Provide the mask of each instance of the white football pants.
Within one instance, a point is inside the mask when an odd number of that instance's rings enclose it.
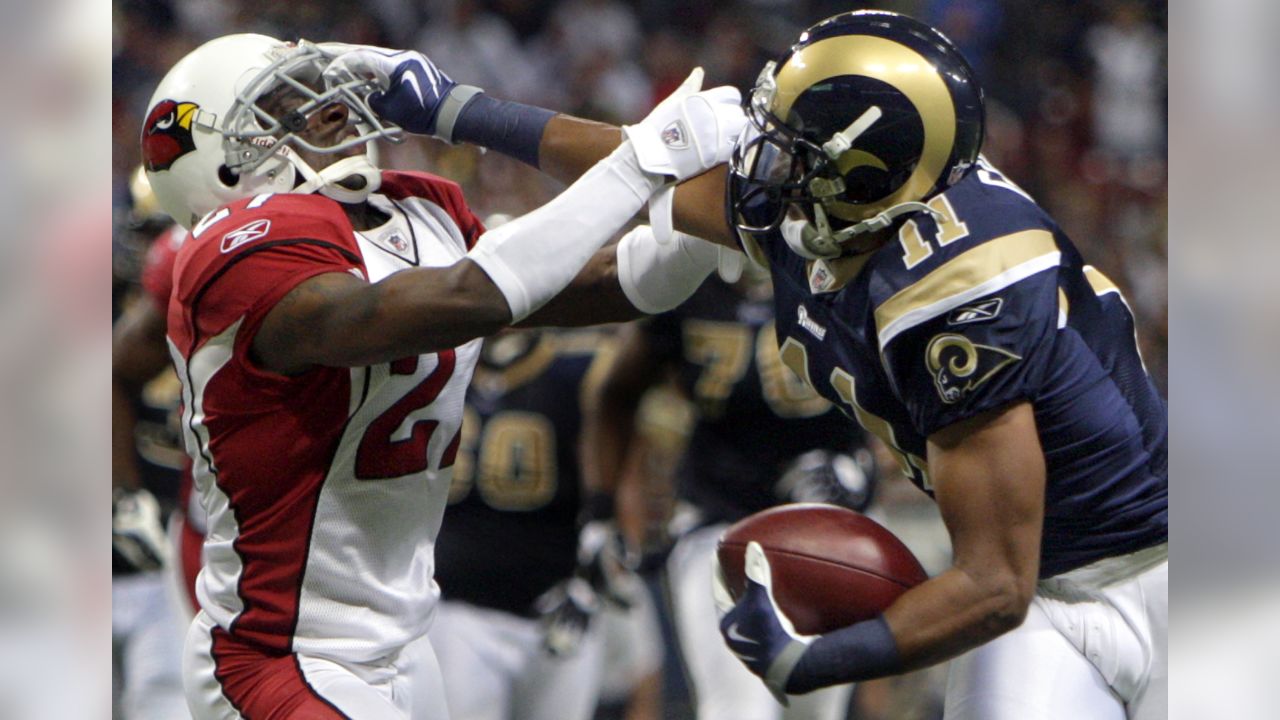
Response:
[[[575,654],[565,657],[552,656],[543,649],[543,629],[537,620],[459,602],[445,601],[439,604],[434,624],[429,633],[440,660],[452,720],[588,720],[595,711],[599,691],[604,652],[603,636],[599,622],[592,622]]]
[[[675,629],[699,720],[842,720],[846,717],[853,685],[837,686],[790,698],[790,707],[785,709],[778,704],[761,680],[752,674],[727,648],[719,631],[719,618],[712,595],[713,560],[718,540],[728,525],[718,524],[692,531],[678,540],[667,562],[667,575]]]
[[[183,695],[181,671],[182,643],[182,626],[176,618],[168,591],[168,577],[163,570],[112,577],[112,644],[118,648],[121,668],[119,707],[125,720],[169,720],[187,717],[186,703]]]
[[[951,720],[1162,720],[1168,717],[1168,565],[1166,544],[1124,556],[1104,560],[1041,582],[1024,624],[1019,628],[952,661],[946,696],[945,718]]]
[[[295,720],[449,720],[439,666],[427,636],[416,639],[383,660],[372,663],[351,663],[299,653],[281,656],[269,654],[229,639],[202,610],[189,627],[184,655],[183,672],[188,705],[195,720],[238,720],[243,717],[266,717]]]

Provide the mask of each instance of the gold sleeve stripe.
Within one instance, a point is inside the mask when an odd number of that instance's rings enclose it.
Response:
[[[1086,265],[1083,269],[1084,274],[1094,291],[1096,295],[1100,296],[1110,292],[1120,293],[1119,288],[1114,282],[1103,273],[1091,265]]]
[[[1044,230],[1028,230],[1000,237],[977,246],[945,263],[879,305],[874,312],[881,351],[899,333],[970,301],[975,300],[1059,264],[1061,256],[1051,233]]]

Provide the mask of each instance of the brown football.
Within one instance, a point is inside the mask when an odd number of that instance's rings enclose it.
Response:
[[[821,634],[876,616],[906,590],[924,581],[928,576],[910,550],[887,529],[862,514],[837,506],[805,503],[780,506],[750,516],[732,525],[719,541],[718,558],[731,594],[736,600],[745,589],[744,566],[746,545],[753,540],[761,544],[772,570],[774,599],[802,634]]]

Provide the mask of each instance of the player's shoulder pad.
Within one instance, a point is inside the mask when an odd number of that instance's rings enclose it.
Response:
[[[882,350],[901,332],[979,300],[999,293],[1034,275],[1056,269],[1063,263],[1063,252],[1053,225],[1037,222],[1012,224],[991,232],[974,232],[959,213],[948,219],[947,225],[928,231],[906,228],[874,259],[873,278],[869,290],[879,344]]]
[[[1033,227],[1056,229],[1056,225],[1030,194],[992,165],[984,158],[980,158],[978,163],[965,178],[942,195],[949,206],[949,212],[966,225],[969,243],[977,242]]]
[[[192,228],[190,246],[224,255],[236,255],[256,244],[281,240],[304,239],[327,241],[354,248],[354,233],[350,220],[336,201],[317,194],[269,193],[238,200],[223,206],[208,215]]]
[[[460,185],[452,180],[426,172],[404,171],[383,171],[381,186],[378,192],[396,200],[417,197],[428,199],[437,202],[458,202],[465,205]]]
[[[395,201],[417,198],[424,199],[440,207],[450,216],[461,231],[468,247],[472,246],[485,229],[469,207],[459,184],[446,178],[424,172],[398,171],[383,171],[381,185],[378,192]]]
[[[337,202],[316,194],[270,193],[234,201],[213,211],[193,227],[189,236],[180,249],[176,264],[175,281],[186,287],[198,286],[230,265],[251,254],[284,244],[307,242],[331,247],[357,265],[363,264],[350,220]]]

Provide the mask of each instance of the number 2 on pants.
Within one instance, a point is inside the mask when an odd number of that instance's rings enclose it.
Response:
[[[392,436],[410,414],[434,402],[452,377],[456,364],[455,350],[438,352],[438,365],[426,378],[370,423],[359,443],[355,463],[355,477],[361,480],[383,480],[397,478],[425,471],[428,467],[428,445],[438,424],[437,420],[421,420],[413,425],[407,438],[393,441]],[[389,365],[392,375],[413,375],[417,370],[420,356],[398,360]]]

